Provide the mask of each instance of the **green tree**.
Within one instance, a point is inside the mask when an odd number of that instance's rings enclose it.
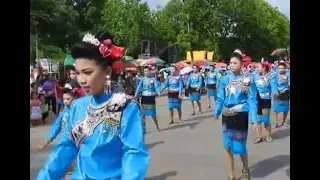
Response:
[[[140,41],[143,39],[151,39],[153,34],[151,13],[146,3],[139,0],[110,0],[105,3],[102,14],[101,24],[99,29],[108,31],[115,36],[115,41],[119,44],[124,46],[128,49],[127,51],[129,55],[136,56],[140,53]]]

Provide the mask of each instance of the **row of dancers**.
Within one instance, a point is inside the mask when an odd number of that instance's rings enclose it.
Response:
[[[257,113],[260,117],[256,120],[252,119],[251,123],[254,124],[254,129],[256,136],[254,143],[259,143],[263,141],[261,130],[263,124],[267,132],[266,142],[272,142],[271,131],[270,113],[272,109],[275,113],[276,121],[277,123],[273,126],[276,128],[283,126],[289,110],[289,100],[290,74],[288,73],[286,63],[282,62],[278,64],[277,68],[273,69],[271,64],[265,60],[264,62],[258,63],[256,69],[249,68],[244,70],[241,72],[248,80],[252,81],[256,88],[256,96],[258,104],[258,109]],[[161,94],[166,89],[168,89],[168,102],[167,106],[170,113],[170,120],[169,124],[173,124],[174,109],[177,110],[179,122],[183,122],[181,109],[182,97],[184,90],[182,78],[179,74],[176,67],[172,66],[170,70],[170,74],[167,78],[162,86],[158,86],[160,85],[150,72],[149,66],[144,68],[144,77],[140,79],[138,87],[135,94],[136,96],[142,95],[141,100],[142,107],[144,111],[144,116],[149,116],[153,119],[158,130],[160,130],[156,114],[156,96]],[[212,64],[209,69],[204,78],[201,74],[197,65],[193,65],[193,71],[189,77],[186,85],[190,93],[190,99],[192,106],[192,115],[195,115],[195,103],[197,104],[200,113],[202,113],[200,99],[201,101],[201,89],[203,81],[206,88],[209,104],[213,104],[217,103],[219,109],[218,98],[224,97],[224,91],[219,91],[219,86],[221,83],[222,77],[233,72],[224,68],[221,69],[217,72]],[[234,89],[230,86],[232,93]],[[273,108],[271,108],[272,105],[272,99],[273,101]]]
[[[50,154],[48,160],[38,175],[37,180],[54,180],[63,178],[72,164],[73,166],[71,179],[110,179],[143,180],[149,164],[149,154],[144,144],[145,128],[145,117],[152,117],[158,130],[160,129],[156,115],[156,99],[164,90],[168,88],[168,106],[171,118],[169,124],[173,124],[173,110],[177,108],[179,121],[182,122],[181,113],[181,99],[183,91],[183,83],[176,67],[172,66],[170,75],[162,86],[151,76],[149,67],[144,68],[145,77],[141,78],[133,98],[120,91],[105,93],[106,82],[105,77],[120,69],[115,65],[120,59],[124,52],[124,48],[117,46],[107,31],[97,37],[87,34],[82,41],[72,47],[71,54],[75,61],[75,68],[77,72],[77,79],[86,92],[86,96],[76,99],[74,95],[66,91],[63,96],[65,104],[65,108],[54,125],[48,141],[40,148],[46,148],[61,131],[61,138]],[[289,100],[290,78],[282,71],[286,69],[285,64],[279,63],[277,73],[271,73],[269,65],[265,62],[258,65],[258,73],[253,75],[242,70],[243,62],[241,54],[234,52],[230,59],[230,70],[218,78],[213,66],[210,69],[205,78],[205,83],[207,90],[207,95],[213,99],[216,105],[213,111],[213,118],[218,119],[222,114],[222,123],[223,129],[222,133],[223,145],[226,154],[229,174],[228,179],[235,180],[234,172],[233,155],[240,155],[243,166],[241,180],[250,179],[250,175],[246,145],[249,123],[254,123],[258,143],[261,137],[261,125],[264,124],[268,131],[267,142],[271,141],[270,117],[271,101],[273,99],[273,109],[278,115],[287,113],[289,109]],[[201,113],[201,98],[202,76],[199,72],[198,67],[194,65],[193,70],[186,84],[190,91],[190,99],[193,106],[196,102]],[[281,120],[277,126],[283,125]],[[140,103],[136,100],[140,96]]]

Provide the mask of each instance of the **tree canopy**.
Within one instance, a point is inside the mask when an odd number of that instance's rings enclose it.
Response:
[[[146,39],[156,43],[159,49],[163,48],[171,44],[176,44],[179,50],[180,54],[179,60],[185,59],[185,52],[189,50],[203,50],[214,51],[215,59],[227,57],[234,49],[241,49],[254,58],[259,58],[270,54],[274,49],[288,46],[290,41],[290,23],[288,19],[276,9],[263,0],[171,0],[163,7],[159,7],[155,10],[151,10],[145,2],[140,0],[30,0],[30,61],[35,60],[35,45],[38,40],[39,57],[50,57],[57,60],[63,60],[68,53],[69,49],[74,43],[79,41],[84,34],[89,31],[94,32],[106,30],[113,34],[117,43],[128,48],[127,53],[133,57],[137,57],[141,50],[141,41]]]

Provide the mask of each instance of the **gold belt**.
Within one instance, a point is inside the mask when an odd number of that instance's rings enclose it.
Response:
[[[231,108],[226,108],[224,107],[222,111],[222,114],[225,116],[234,116],[238,114],[240,112],[241,112],[243,106],[245,105],[241,104],[238,104],[240,105],[237,105]]]
[[[225,108],[222,110],[222,114],[225,116],[234,116],[238,114],[240,112],[237,112],[230,108]]]

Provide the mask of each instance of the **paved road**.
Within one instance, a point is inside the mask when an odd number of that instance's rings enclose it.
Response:
[[[204,113],[200,115],[190,116],[191,112],[191,104],[187,99],[183,103],[183,112],[185,123],[168,126],[169,118],[166,106],[166,97],[161,97],[157,99],[158,115],[162,132],[155,132],[155,126],[151,119],[147,119],[147,125],[148,133],[146,140],[151,156],[151,160],[147,175],[145,180],[225,180],[227,176],[224,160],[221,137],[221,120],[213,122],[211,110],[204,108]],[[252,179],[260,180],[283,180],[290,179],[290,128],[283,128],[274,132],[274,140],[271,144],[267,143],[256,145],[252,144],[253,139],[252,132],[249,136],[248,143],[249,158],[252,176]],[[48,154],[48,151],[41,151],[31,150],[30,157],[30,179],[35,179],[36,175],[43,164]],[[45,126],[43,127],[33,128],[30,130],[31,142],[31,146],[36,146],[45,141],[49,127]],[[241,166],[240,159],[236,157],[236,169],[238,176],[241,171]],[[207,100],[204,96],[202,102]]]

